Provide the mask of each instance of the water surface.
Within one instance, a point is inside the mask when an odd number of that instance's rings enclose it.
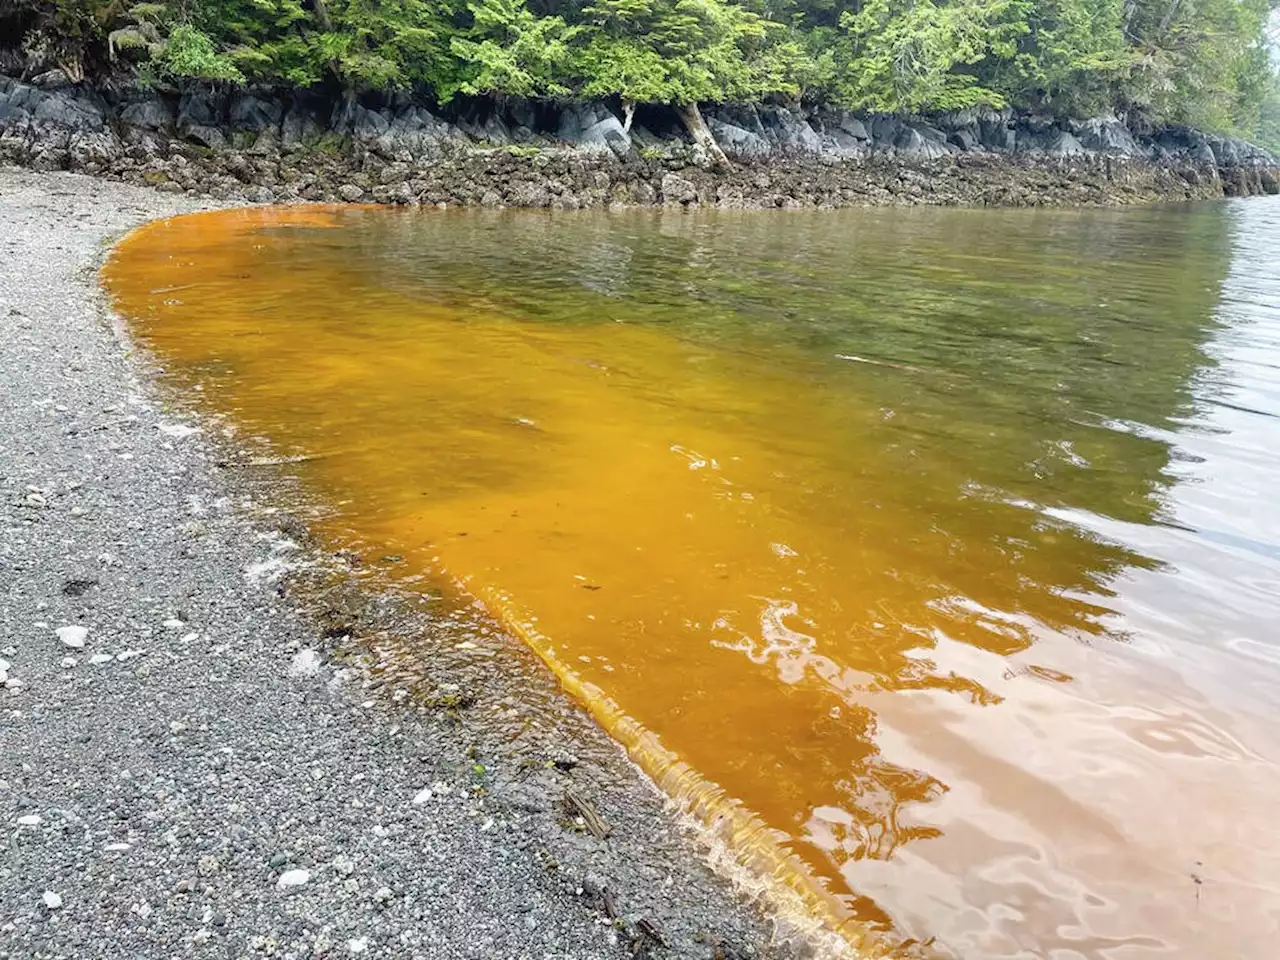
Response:
[[[647,731],[646,757],[674,793],[734,804],[818,891],[812,907],[885,945],[932,939],[940,955],[973,958],[1272,958],[1280,929],[1280,506],[1280,201],[1129,211],[846,211],[833,213],[568,215],[305,208],[228,211],[152,224],[123,243],[105,272],[119,307],[190,399],[305,459],[298,473],[337,508],[324,534],[370,558],[401,555],[396,574],[465,603],[476,597],[530,643],[631,742]]]

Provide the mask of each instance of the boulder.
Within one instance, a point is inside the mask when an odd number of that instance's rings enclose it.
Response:
[[[568,105],[562,110],[557,131],[557,138],[581,149],[592,151],[611,151],[619,155],[625,155],[631,150],[632,141],[629,132],[625,130],[621,121],[603,104],[576,102]]]
[[[673,172],[665,174],[661,182],[661,190],[662,202],[666,205],[688,204],[697,202],[697,189],[695,184]]]
[[[281,122],[280,145],[286,151],[297,151],[318,140],[322,133],[319,123],[311,112],[296,102],[288,110]]]
[[[816,153],[822,150],[822,140],[805,119],[796,112],[782,107],[769,106],[757,109],[763,136],[771,145],[784,152],[801,153]]]
[[[873,148],[877,151],[886,151],[894,148],[894,144],[903,128],[902,122],[896,117],[889,115],[877,115],[872,118],[870,130]]]
[[[1080,124],[1076,134],[1078,140],[1087,150],[1113,156],[1128,157],[1141,157],[1144,152],[1126,126],[1114,117],[1100,116],[1087,119]]]
[[[230,122],[235,129],[258,133],[269,128],[276,128],[280,124],[284,111],[282,106],[277,100],[267,100],[248,94],[235,97],[231,103],[229,113]]]
[[[631,150],[631,138],[618,118],[610,114],[583,131],[577,143],[579,149],[599,151],[608,150],[620,157],[624,156]]]
[[[120,112],[120,119],[125,123],[145,130],[158,131],[171,127],[175,121],[174,114],[168,103],[156,97],[127,104]]]
[[[1049,134],[1045,147],[1045,151],[1049,156],[1058,157],[1076,157],[1085,155],[1087,151],[1077,138],[1069,132],[1064,130],[1057,130]]]
[[[715,140],[728,155],[743,157],[763,156],[771,151],[770,144],[763,137],[748,129],[712,117],[707,119],[707,124]]]
[[[903,126],[893,142],[893,146],[898,156],[915,159],[932,159],[949,155],[950,151],[942,138],[942,134],[936,130],[930,131],[937,136],[925,136],[925,128],[913,126]]]
[[[948,142],[960,150],[966,152],[982,151],[982,146],[977,136],[973,130],[968,128],[962,128],[953,131],[948,137]]]

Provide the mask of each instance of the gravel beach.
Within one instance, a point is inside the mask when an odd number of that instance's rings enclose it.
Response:
[[[335,559],[292,574],[315,550],[293,513],[288,477],[239,466],[213,423],[197,422],[158,387],[152,362],[112,329],[95,272],[111,241],[145,220],[199,209],[199,201],[80,176],[0,169],[0,679],[0,819],[7,845],[0,857],[0,958],[341,957],[450,958],[751,957],[805,954],[707,867],[707,856],[652,787],[523,650],[477,614],[439,616],[403,597],[370,595]],[[604,837],[572,806],[583,798],[608,826]]]

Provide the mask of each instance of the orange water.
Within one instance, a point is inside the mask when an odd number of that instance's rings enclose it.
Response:
[[[338,508],[321,532],[374,558],[393,552],[437,589],[480,600],[540,652],[630,747],[672,791],[737,813],[741,844],[860,947],[935,937],[938,953],[963,957],[1271,957],[1280,923],[1280,756],[1279,535],[1271,484],[1280,474],[1280,397],[1267,389],[1243,427],[1222,427],[1196,402],[1249,380],[1214,352],[1234,321],[1222,313],[1241,289],[1244,331],[1262,331],[1246,362],[1280,357],[1280,278],[1240,252],[1256,235],[1280,240],[1276,206],[1123,215],[841,214],[828,218],[480,215],[305,208],[222,212],[152,224],[121,244],[104,273],[119,308],[189,396],[303,460],[298,473]],[[1240,534],[1180,522],[1206,488],[1217,492],[1208,509]]]

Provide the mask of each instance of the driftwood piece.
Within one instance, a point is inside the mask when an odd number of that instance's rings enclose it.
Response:
[[[587,799],[579,794],[572,788],[567,788],[564,795],[567,804],[573,813],[582,818],[587,830],[597,839],[602,840],[606,839],[611,829]]]

